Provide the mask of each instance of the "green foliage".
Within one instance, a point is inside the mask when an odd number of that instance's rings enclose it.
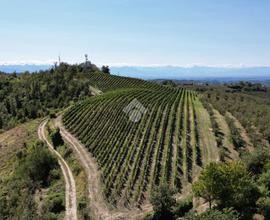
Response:
[[[261,213],[265,218],[266,219],[270,219],[270,197],[263,197],[259,198],[256,204],[258,208],[259,213]]]
[[[32,146],[29,146],[17,157],[17,161],[13,174],[0,185],[0,219],[40,219],[37,213],[37,205],[34,198],[36,191],[40,189],[41,186],[48,186],[53,179],[56,175],[56,171],[59,167],[57,161],[43,145],[44,144],[37,143]]]
[[[177,85],[174,81],[170,80],[164,80],[164,82],[163,80],[161,84],[169,87],[176,87]]]
[[[37,73],[30,74],[26,72],[17,75],[3,74],[0,81],[0,129],[7,129],[15,126],[16,124],[27,121],[29,119],[34,119],[38,117],[42,117],[48,115],[51,110],[62,108],[68,106],[70,101],[75,101],[91,95],[91,91],[89,89],[90,81],[88,77],[89,74],[99,70],[94,66],[86,73],[82,72],[83,68],[79,65],[70,65],[63,63],[61,65],[46,71],[41,71]]]
[[[56,113],[52,111],[51,111],[49,115],[50,119],[53,119],[57,117]]]
[[[267,90],[267,88],[263,85],[259,83],[255,83],[240,81],[239,83],[229,84],[228,87],[234,89],[232,90],[237,91],[240,92],[238,91],[255,92],[266,92]]]
[[[255,203],[259,196],[259,192],[252,178],[247,171],[244,165],[238,162],[232,162],[227,164],[221,163],[210,163],[202,172],[197,182],[193,183],[193,191],[196,196],[201,197],[205,199],[209,202],[210,208],[214,201],[218,206],[223,208],[232,207],[238,211],[242,214],[248,214],[254,206],[255,208]]]
[[[150,201],[153,206],[154,214],[154,219],[158,220],[167,219],[172,219],[174,218],[173,211],[173,207],[175,206],[176,202],[175,198],[173,197],[174,191],[166,184],[164,184],[154,190],[151,195]]]
[[[258,148],[253,151],[254,152],[244,154],[243,159],[244,162],[248,170],[254,174],[258,174],[262,173],[266,164],[270,162],[270,154],[268,149],[264,148]]]
[[[50,212],[52,212],[56,214],[58,214],[65,210],[65,205],[64,203],[65,199],[64,194],[60,193],[53,193],[55,194],[50,194],[48,198],[46,198],[46,206]]]
[[[52,130],[50,136],[54,147],[57,148],[59,146],[63,145],[64,143],[64,142],[60,133],[60,129],[58,128],[56,128],[53,132]]]
[[[232,209],[223,209],[222,211],[215,209],[208,209],[207,211],[199,215],[195,213],[191,212],[186,215],[183,220],[239,220],[240,218],[238,213]]]
[[[22,159],[23,160],[19,162],[20,165],[16,171],[18,176],[21,176],[25,178],[30,178],[30,180],[34,183],[40,183],[43,185],[47,185],[49,182],[49,175],[51,171],[51,170],[55,169],[58,165],[56,158],[52,157],[49,151],[42,145],[34,145],[30,153],[28,153],[26,157]]]
[[[174,208],[173,212],[176,216],[181,217],[182,217],[193,208],[193,206],[192,197],[188,198],[184,200],[179,201],[177,202],[175,207]]]
[[[101,69],[102,72],[106,74],[110,74],[110,71],[109,66],[105,66],[103,65]]]
[[[255,151],[248,153],[243,156],[243,160],[248,170],[253,174],[260,191],[260,197],[256,202],[256,206],[259,213],[263,215],[265,219],[269,219],[270,217],[270,156],[269,149],[263,148],[256,148]]]

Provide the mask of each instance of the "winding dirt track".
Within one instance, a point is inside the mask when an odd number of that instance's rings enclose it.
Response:
[[[38,129],[38,133],[39,139],[45,142],[52,153],[56,155],[59,164],[63,173],[65,182],[65,204],[66,208],[65,219],[68,220],[77,220],[77,207],[76,194],[76,190],[75,181],[72,173],[71,170],[66,162],[63,158],[53,147],[48,140],[45,133],[45,127],[48,121],[49,120],[44,120],[40,125]]]
[[[56,126],[60,128],[60,132],[62,136],[65,141],[73,150],[86,172],[88,181],[88,191],[89,195],[88,196],[90,200],[90,207],[96,220],[110,220],[127,219],[131,220],[136,219],[143,217],[145,213],[152,210],[152,205],[145,205],[140,209],[131,210],[127,209],[119,210],[111,210],[109,209],[105,200],[103,196],[100,181],[100,177],[97,164],[94,159],[84,146],[71,134],[66,130],[61,121],[61,115],[56,120]]]

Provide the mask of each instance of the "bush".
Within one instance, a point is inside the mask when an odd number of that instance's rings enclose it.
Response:
[[[59,167],[57,161],[43,145],[38,142],[35,145],[27,147],[27,149],[22,150],[22,154],[17,155],[17,160],[18,162],[14,168],[14,172],[7,178],[1,183],[0,192],[0,219],[39,219],[37,205],[35,201],[35,192],[41,189],[41,186],[48,185],[51,179],[57,175],[57,168],[59,171]],[[42,214],[42,219],[52,219],[50,218],[46,218],[46,214]]]
[[[154,219],[158,220],[161,219],[159,220],[167,219],[165,220],[173,219],[173,207],[175,206],[176,202],[175,198],[173,197],[174,193],[174,190],[171,189],[168,184],[163,184],[155,189],[151,195],[150,200],[150,201],[153,206],[154,214]]]
[[[173,211],[176,216],[181,217],[183,216],[193,208],[192,197],[188,198],[188,199],[177,202],[176,207],[175,205],[174,211]]]
[[[258,207],[259,214],[260,212],[265,218],[266,219],[270,219],[270,198],[268,197],[262,197],[259,199],[258,200],[256,204]]]
[[[57,117],[56,113],[54,111],[50,111],[49,117],[51,118],[49,119],[53,119]]]
[[[248,153],[243,156],[243,160],[248,170],[254,174],[259,174],[263,172],[264,167],[270,160],[270,154],[268,149],[262,148],[257,148],[254,152]]]
[[[43,185],[47,185],[49,180],[49,175],[51,171],[57,167],[58,167],[57,159],[53,157],[47,149],[42,145],[36,145],[30,150],[31,152],[26,157],[22,159],[21,164],[17,170],[17,174],[25,178],[30,178],[31,181],[35,183],[40,183]]]
[[[208,209],[208,210],[200,215],[197,214],[193,212],[188,213],[184,218],[184,220],[239,220],[239,214],[235,211],[232,209],[225,209],[221,211],[220,210],[212,209]]]
[[[61,212],[65,210],[64,197],[64,195],[57,193],[56,194],[52,194],[48,199],[46,203],[47,203],[47,206],[50,212],[56,213],[56,214]]]
[[[52,133],[50,135],[52,142],[54,147],[56,147],[60,146],[64,144],[64,142],[60,133],[60,129],[58,127],[56,130],[52,131]]]

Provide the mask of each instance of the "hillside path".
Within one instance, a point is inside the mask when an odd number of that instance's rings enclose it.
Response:
[[[60,115],[56,120],[56,126],[59,127],[61,135],[65,141],[73,150],[85,170],[87,175],[88,187],[88,196],[90,200],[90,207],[94,215],[95,219],[100,220],[108,220],[129,219],[127,220],[137,219],[143,217],[145,213],[152,211],[152,206],[149,204],[145,205],[140,209],[131,210],[127,209],[119,210],[110,210],[103,195],[101,186],[100,177],[100,173],[97,164],[95,160],[83,145],[71,134],[67,131],[63,125],[61,119]]]
[[[66,162],[60,154],[56,151],[52,145],[48,140],[45,133],[45,127],[48,121],[49,120],[44,120],[40,125],[38,129],[38,133],[39,139],[46,143],[49,149],[57,158],[63,174],[64,175],[65,187],[65,204],[66,208],[65,219],[68,220],[77,220],[77,207],[76,194],[76,190],[75,181],[72,173],[71,170]]]

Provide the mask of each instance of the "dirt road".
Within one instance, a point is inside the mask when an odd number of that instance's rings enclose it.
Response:
[[[56,119],[56,126],[60,128],[60,132],[65,141],[73,150],[86,172],[88,181],[88,188],[90,203],[90,207],[94,215],[97,220],[106,220],[127,219],[131,220],[136,219],[143,217],[145,213],[151,211],[152,209],[151,205],[146,205],[142,207],[142,209],[131,210],[127,209],[117,210],[110,210],[102,193],[100,180],[100,176],[97,164],[94,159],[84,146],[71,134],[66,130],[61,121],[61,116]]]
[[[40,125],[38,129],[38,135],[40,140],[44,141],[47,145],[49,149],[57,158],[63,174],[64,175],[65,185],[65,204],[66,208],[65,219],[68,220],[77,220],[77,207],[76,194],[76,190],[75,181],[72,173],[71,170],[66,162],[63,158],[53,147],[48,140],[45,133],[45,127],[47,123],[47,119],[40,124]]]

